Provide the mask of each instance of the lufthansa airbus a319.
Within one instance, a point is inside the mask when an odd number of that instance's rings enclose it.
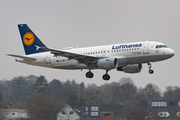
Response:
[[[170,48],[169,48],[164,44],[159,42],[149,41],[138,42],[130,43],[116,44],[99,46],[79,48],[75,48],[69,47],[62,49],[57,49],[46,47],[40,40],[26,24],[19,24],[18,26],[22,41],[26,55],[22,55],[6,54],[9,56],[16,57],[15,61],[19,62],[32,65],[60,69],[65,69],[69,70],[78,69],[88,69],[86,76],[87,78],[91,78],[94,76],[92,72],[93,69],[101,69],[106,71],[102,78],[105,80],[109,80],[110,78],[108,71],[115,69],[118,71],[123,71],[126,73],[138,73],[141,71],[143,63],[147,63],[149,68],[149,74],[153,74],[154,71],[151,69],[152,65],[152,62],[156,62],[168,59],[174,56],[175,52]]]

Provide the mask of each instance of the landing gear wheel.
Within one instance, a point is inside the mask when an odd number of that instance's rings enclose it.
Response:
[[[108,74],[104,74],[102,78],[104,79],[102,80],[107,80],[107,82],[110,78],[110,76]]]
[[[149,62],[147,63],[149,67],[149,74],[153,74],[155,72],[151,69],[152,65],[152,62]]]
[[[149,74],[153,74],[155,72],[153,70],[149,70]]]
[[[89,72],[86,73],[86,77],[89,78],[93,78],[94,74],[93,73],[89,71]]]

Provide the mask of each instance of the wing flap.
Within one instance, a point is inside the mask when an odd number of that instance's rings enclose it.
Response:
[[[27,60],[36,60],[36,58],[32,57],[19,55],[11,54],[5,54],[12,57],[14,57],[21,58]]]

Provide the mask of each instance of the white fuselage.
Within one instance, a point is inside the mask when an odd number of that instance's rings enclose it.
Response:
[[[119,67],[124,66],[130,64],[138,64],[142,63],[155,62],[167,59],[173,56],[175,52],[171,49],[166,47],[157,47],[158,45],[165,46],[164,44],[157,42],[147,41],[143,41],[145,42],[127,43],[110,45],[98,46],[91,47],[77,48],[67,48],[62,50],[64,51],[86,55],[90,56],[101,57],[107,58],[105,57],[116,57],[118,61],[118,65]],[[34,54],[26,55],[27,56],[36,58],[36,60],[27,60],[19,58],[16,58],[16,61],[32,65],[54,68],[63,69],[88,69],[88,66],[85,65],[81,63],[78,63],[78,61],[74,59],[70,59],[65,57],[60,56],[56,56],[50,52],[41,52],[43,53],[38,53]],[[95,69],[98,67],[95,67],[91,69]]]

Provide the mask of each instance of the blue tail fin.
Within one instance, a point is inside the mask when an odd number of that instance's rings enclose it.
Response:
[[[26,55],[35,53],[46,52],[45,50],[39,49],[37,48],[42,47],[46,47],[39,39],[32,31],[27,25],[28,24],[19,24],[18,26],[22,41]]]

